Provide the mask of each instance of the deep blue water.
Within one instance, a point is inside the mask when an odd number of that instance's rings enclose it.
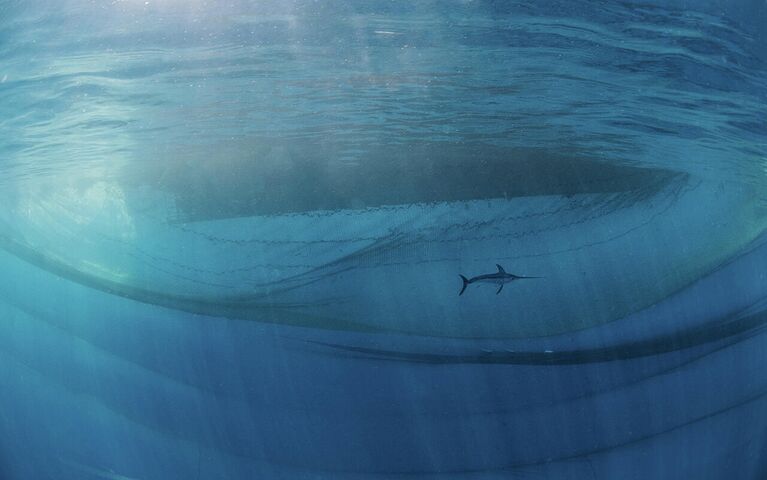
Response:
[[[365,479],[369,478],[760,479],[767,477],[767,336],[767,6],[763,1],[507,2],[461,0],[412,2],[132,0],[0,1],[0,480],[73,479]],[[462,279],[498,274],[499,267],[520,278],[462,285]]]

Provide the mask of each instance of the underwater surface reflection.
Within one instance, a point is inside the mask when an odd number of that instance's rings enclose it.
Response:
[[[546,1],[528,5],[485,1],[415,2],[91,2],[68,0],[58,3],[6,1],[0,23],[0,267],[0,475],[3,479],[332,478],[762,478],[766,473],[762,454],[767,424],[764,328],[767,321],[767,144],[765,4],[753,1],[736,8],[715,2],[682,7],[676,2],[615,3]]]

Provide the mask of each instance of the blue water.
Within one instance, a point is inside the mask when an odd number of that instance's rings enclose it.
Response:
[[[767,6],[760,1],[530,2],[238,1],[124,0],[0,1],[0,479],[302,479],[433,478],[676,479],[765,478],[767,274]],[[498,274],[499,266],[519,278],[462,285],[462,279]]]

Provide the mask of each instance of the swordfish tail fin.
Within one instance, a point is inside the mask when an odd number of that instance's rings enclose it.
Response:
[[[459,296],[463,294],[466,288],[470,282],[469,281],[465,276],[461,275],[459,275],[462,280],[463,284],[461,289],[459,293]]]

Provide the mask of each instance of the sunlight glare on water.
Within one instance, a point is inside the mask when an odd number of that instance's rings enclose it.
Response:
[[[749,53],[751,39],[725,21],[706,14],[645,8],[550,5],[533,8],[455,2],[444,6],[414,4],[401,11],[374,4],[123,2],[89,4],[89,16],[80,15],[83,4],[71,0],[62,9],[16,3],[13,43],[6,46],[5,120],[5,179],[21,179],[7,193],[13,237],[46,244],[50,255],[75,269],[72,274],[100,275],[77,263],[92,265],[163,295],[255,295],[295,288],[290,279],[323,271],[341,283],[302,291],[324,315],[350,322],[364,310],[364,327],[462,336],[543,333],[603,322],[654,302],[711,269],[758,236],[764,225],[764,171],[761,167],[764,79],[761,60]],[[331,273],[355,264],[365,269],[412,263],[415,256],[442,293],[434,298],[434,315],[456,309],[447,268],[484,268],[506,258],[521,271],[548,273],[550,294],[530,292],[532,301],[552,308],[527,308],[516,327],[467,328],[461,314],[435,325],[431,314],[399,314],[399,325],[378,317],[370,295],[340,286],[374,281],[370,277]],[[647,245],[634,259],[648,266],[634,277],[650,283],[623,300],[615,290],[609,305],[554,308],[547,296],[561,297],[570,284],[583,282],[574,269],[558,268],[602,256],[606,263],[623,248],[614,238]],[[664,211],[686,203],[707,207],[683,218],[695,236],[684,248],[697,260],[683,262],[672,272],[648,262],[658,247],[641,232],[678,230],[681,217]],[[375,219],[363,232],[343,219],[368,210]],[[179,242],[208,252],[189,258],[176,252]],[[607,266],[607,277],[589,281],[626,289]],[[330,309],[337,289],[347,289],[353,297]],[[496,226],[461,223],[465,211]],[[107,202],[92,200],[97,191],[112,192]],[[268,303],[296,303],[289,293]],[[397,303],[417,302],[417,297],[401,297]],[[599,253],[586,245],[609,245]],[[531,212],[563,212],[531,217]],[[722,227],[702,234],[713,223]],[[56,242],[44,240],[55,231]]]

